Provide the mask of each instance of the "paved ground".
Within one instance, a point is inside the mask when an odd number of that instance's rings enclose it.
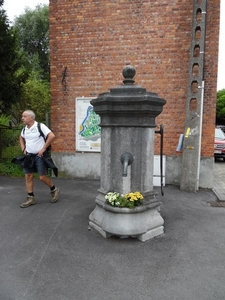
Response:
[[[49,203],[49,192],[39,181],[35,182],[36,205],[25,209],[19,207],[25,196],[24,179],[0,177],[0,234],[1,238],[0,247],[0,300],[147,300],[225,300],[225,265],[224,261],[225,255],[225,208],[208,206],[208,201],[216,202],[217,198],[213,191],[201,190],[197,193],[191,193],[181,192],[176,186],[168,186],[164,188],[165,196],[158,196],[162,202],[161,214],[165,222],[165,233],[161,236],[143,243],[135,239],[119,239],[115,237],[106,239],[93,230],[88,231],[88,218],[95,206],[94,200],[99,186],[99,181],[64,179],[54,179],[61,190],[60,200],[54,204]],[[225,164],[215,164],[219,170],[221,179],[225,173]]]
[[[214,186],[213,190],[217,196],[219,201],[225,201],[225,166],[224,168],[225,162],[221,159],[217,159],[214,165]]]

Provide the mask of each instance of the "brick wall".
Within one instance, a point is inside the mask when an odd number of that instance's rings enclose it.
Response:
[[[75,152],[75,99],[80,96],[93,97],[114,87],[122,84],[122,69],[128,63],[132,64],[136,69],[135,83],[167,100],[163,113],[157,119],[157,125],[164,124],[165,128],[164,154],[168,156],[176,156],[181,154],[176,152],[179,136],[184,130],[187,85],[191,35],[193,1],[179,0],[172,1],[160,0],[125,1],[111,0],[50,0],[50,49],[51,71],[51,126],[57,137],[52,149],[56,152]],[[213,156],[213,147],[215,119],[218,53],[220,0],[208,0],[205,57],[205,89],[202,140],[202,156]],[[157,155],[159,151],[158,142],[159,138],[157,135],[155,151]]]

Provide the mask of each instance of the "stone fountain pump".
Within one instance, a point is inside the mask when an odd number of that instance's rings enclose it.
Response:
[[[160,203],[157,198],[157,193],[153,188],[154,139],[156,123],[155,118],[161,113],[166,101],[158,97],[157,93],[147,92],[146,89],[134,84],[134,78],[136,71],[132,66],[128,65],[124,67],[122,74],[124,75],[123,85],[110,89],[110,92],[100,94],[99,96],[91,101],[94,111],[100,116],[101,136],[101,175],[100,186],[95,201],[96,206],[89,216],[89,223],[90,227],[96,230],[104,237],[117,236],[121,238],[128,237],[134,237],[143,242],[154,237],[164,233],[164,221],[160,214]],[[143,204],[132,209],[128,208],[113,207],[106,202],[105,196],[110,191],[114,191],[124,194],[137,191],[141,192],[144,197]]]

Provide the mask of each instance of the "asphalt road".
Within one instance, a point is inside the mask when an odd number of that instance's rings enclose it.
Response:
[[[48,189],[39,181],[35,180],[35,195],[37,204],[21,210],[20,205],[24,200],[25,194],[24,179],[0,177],[0,234],[1,238],[0,247],[0,300],[147,300],[225,300],[225,287],[224,283],[225,273],[225,232],[224,228],[225,212],[224,207],[211,207],[208,202],[216,202],[217,198],[214,192],[210,190],[201,190],[196,193],[181,192],[177,186],[165,186],[164,191],[165,196],[160,196],[160,189],[156,188],[159,193],[158,197],[161,202],[161,214],[164,220],[164,234],[158,237],[143,243],[136,239],[121,239],[114,237],[106,239],[93,229],[88,230],[89,215],[95,207],[95,200],[100,181],[64,179],[54,179],[55,183],[61,189],[60,200],[54,204],[50,203],[50,197]],[[222,177],[225,164],[220,163],[217,166]]]

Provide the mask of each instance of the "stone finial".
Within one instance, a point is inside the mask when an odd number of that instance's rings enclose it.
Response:
[[[122,72],[123,76],[125,79],[123,81],[124,84],[133,84],[135,81],[133,79],[136,73],[136,71],[134,67],[130,65],[128,65],[124,67]]]

